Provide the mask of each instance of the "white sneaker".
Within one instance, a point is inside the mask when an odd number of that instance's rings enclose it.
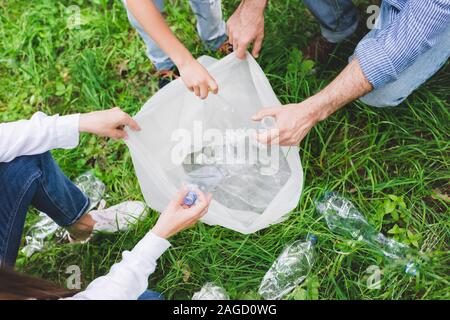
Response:
[[[93,231],[112,232],[123,231],[127,230],[129,226],[138,221],[144,219],[147,215],[148,211],[145,210],[146,205],[142,202],[138,201],[127,201],[106,209],[94,210],[89,213],[96,223],[93,228]]]

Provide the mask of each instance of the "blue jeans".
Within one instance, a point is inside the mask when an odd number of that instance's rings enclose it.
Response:
[[[306,6],[320,23],[322,36],[330,42],[334,43],[338,43],[352,35],[358,27],[358,12],[351,0],[303,0]]]
[[[197,20],[197,30],[201,39],[210,50],[216,50],[227,40],[225,21],[222,19],[221,0],[188,0]],[[137,31],[147,46],[147,55],[154,65],[157,70],[168,70],[174,67],[174,64],[166,53],[160,49],[158,45],[152,40],[129,10],[128,9],[125,1],[123,1],[124,5],[127,10],[128,18],[131,24]],[[164,2],[163,0],[147,0],[153,2],[160,12],[163,12]]]
[[[73,225],[87,210],[89,206],[89,200],[63,173],[51,156],[50,152],[39,155],[18,157],[9,163],[0,163],[0,265],[14,266],[21,240],[26,214],[30,205],[45,213],[59,225],[65,227]]]
[[[390,107],[397,106],[407,98],[410,94],[424,83],[440,69],[442,68],[450,56],[450,24],[446,30],[442,33],[438,42],[431,48],[418,57],[416,61],[399,75],[397,80],[386,85],[371,92],[360,99],[363,103],[376,107]],[[391,9],[389,4],[383,2],[379,18],[375,29],[374,29],[365,36],[371,38],[375,37],[381,31],[389,25],[389,13]]]
[[[164,299],[163,295],[157,292],[152,291],[148,290],[147,290],[139,296],[137,300],[164,300]]]

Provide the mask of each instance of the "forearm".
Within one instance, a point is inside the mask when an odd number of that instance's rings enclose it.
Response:
[[[190,53],[171,31],[157,8],[152,1],[144,0],[127,0],[127,6],[130,11],[137,20],[144,30],[172,60],[178,67],[182,67],[185,64],[194,59]]]
[[[372,90],[372,86],[365,76],[359,64],[358,60],[354,59],[346,67],[330,84],[317,94],[309,98],[312,107],[318,118],[318,121],[322,121],[335,112],[344,106],[368,93]]]
[[[86,289],[86,290],[75,295],[72,299],[83,300],[135,300],[144,292],[148,285],[148,278],[155,270],[157,260],[170,246],[170,242],[150,232],[144,238],[139,241],[132,251],[124,251],[122,260],[112,266],[108,274],[92,281]]]

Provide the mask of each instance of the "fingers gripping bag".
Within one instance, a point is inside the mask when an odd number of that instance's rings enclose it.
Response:
[[[207,99],[202,100],[186,88],[181,79],[174,80],[149,99],[135,117],[142,130],[137,132],[127,129],[129,136],[126,142],[130,151],[138,180],[145,199],[148,205],[155,210],[160,211],[164,210],[179,188],[185,185],[198,185],[201,189],[212,193],[213,197],[208,213],[201,220],[210,225],[219,225],[246,234],[252,233],[284,220],[297,205],[301,194],[303,183],[303,172],[297,147],[283,147],[258,143],[255,138],[255,133],[262,131],[261,122],[251,121],[252,116],[264,107],[272,107],[281,106],[264,73],[252,56],[248,52],[246,60],[241,60],[231,54],[220,60],[205,56],[198,60],[217,81],[219,88],[218,95],[210,93]]]

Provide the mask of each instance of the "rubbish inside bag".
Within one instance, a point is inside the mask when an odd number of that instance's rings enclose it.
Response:
[[[306,241],[300,240],[294,242],[286,247],[265,275],[259,287],[259,293],[265,300],[279,300],[289,293],[302,282],[306,279],[311,269],[314,262],[314,246],[317,241],[317,237],[313,235],[308,235]]]
[[[405,267],[405,272],[410,275],[416,275],[418,272],[416,264],[410,260],[410,256],[414,254],[413,250],[408,246],[393,239],[385,237],[382,233],[378,232],[373,226],[369,224],[362,214],[356,208],[350,201],[334,192],[326,192],[324,196],[316,202],[316,208],[320,214],[324,216],[328,227],[331,231],[342,236],[364,242],[380,252],[388,259],[398,261]]]
[[[278,163],[263,163],[263,157],[255,155],[256,160],[253,164],[249,161],[250,155],[248,150],[242,163],[233,164],[233,161],[224,160],[221,156],[216,158],[216,152],[217,148],[206,147],[200,152],[192,153],[188,155],[183,163],[183,167],[188,177],[188,183],[198,185],[200,190],[212,193],[214,200],[231,209],[250,211],[262,214],[273,200],[273,195],[277,194],[290,177],[291,172],[285,157],[281,152]],[[227,151],[234,147],[227,144],[219,147],[227,157]],[[253,147],[253,152],[262,155],[263,153],[256,143]],[[215,165],[205,164],[203,163],[216,163]]]
[[[192,300],[228,300],[230,299],[225,289],[216,285],[212,282],[208,282],[202,287],[200,291],[196,292],[192,297]]]
[[[63,238],[67,232],[64,228],[60,227],[48,216],[44,212],[39,212],[38,221],[30,228],[25,237],[26,245],[22,248],[22,252],[28,257],[32,256],[36,252],[42,251],[45,246],[45,241],[54,235],[58,238]],[[96,177],[93,173],[89,171],[79,176],[75,179],[74,184],[90,199],[90,205],[87,212],[96,207],[102,199],[106,187],[104,183]]]

